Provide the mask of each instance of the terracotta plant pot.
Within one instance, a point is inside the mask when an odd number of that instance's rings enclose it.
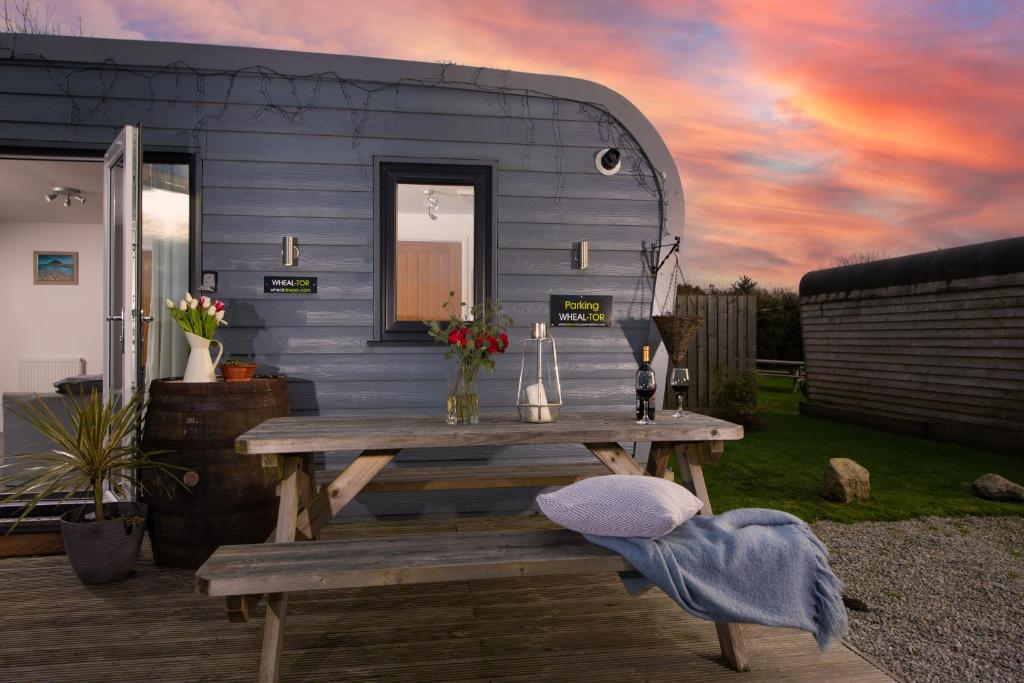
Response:
[[[89,521],[77,521],[85,518],[92,519],[91,506],[87,506],[67,512],[60,517],[61,532],[66,552],[75,573],[82,582],[88,584],[102,584],[122,578],[128,574],[136,563],[144,533],[148,506],[142,503],[106,503],[104,507],[105,520],[101,522]]]
[[[224,380],[228,382],[240,382],[251,381],[255,374],[257,368],[257,364],[253,363],[252,364],[236,365],[222,365],[221,370]]]

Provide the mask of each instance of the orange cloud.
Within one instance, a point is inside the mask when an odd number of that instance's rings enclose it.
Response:
[[[926,0],[896,3],[711,0],[654,0],[557,3],[539,1],[418,3],[381,0],[371,3],[278,2],[274,0],[181,0],[160,4],[147,0],[67,0],[59,10],[66,25],[82,15],[87,33],[439,61],[576,76],[604,83],[636,102],[665,137],[681,171],[687,199],[686,268],[691,279],[726,284],[744,272],[766,284],[795,285],[804,272],[856,251],[906,253],[1019,234],[1024,206],[1024,87],[1024,4],[936,3]]]

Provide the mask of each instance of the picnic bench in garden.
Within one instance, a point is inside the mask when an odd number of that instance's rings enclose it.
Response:
[[[764,377],[780,377],[792,379],[795,381],[805,372],[806,365],[804,361],[772,360],[773,359],[755,359],[757,374]]]
[[[323,541],[316,540],[319,531],[360,492],[376,486],[377,490],[429,490],[438,488],[524,486],[544,484],[552,475],[568,481],[596,474],[592,467],[576,474],[556,466],[526,466],[487,472],[493,468],[465,467],[464,478],[453,468],[385,469],[402,448],[583,444],[607,473],[664,476],[671,453],[676,452],[683,475],[704,504],[702,514],[712,514],[697,445],[712,453],[721,453],[724,441],[742,438],[743,427],[692,412],[680,419],[664,418],[656,425],[639,425],[627,414],[589,413],[563,416],[556,424],[526,424],[512,418],[485,418],[479,425],[450,427],[437,418],[294,417],[270,419],[236,439],[236,450],[243,454],[262,454],[265,466],[277,470],[281,478],[277,528],[267,544],[222,546],[195,572],[198,593],[225,598],[231,621],[246,621],[264,594],[268,599],[259,680],[278,681],[289,593],[313,590],[630,570],[629,564],[615,553],[591,544],[577,534],[563,529],[414,535]],[[359,455],[334,480],[318,489],[312,467],[312,451],[359,451]],[[731,667],[740,672],[750,669],[738,624],[715,624],[722,654]],[[619,443],[651,442],[651,453],[646,467],[639,464]]]

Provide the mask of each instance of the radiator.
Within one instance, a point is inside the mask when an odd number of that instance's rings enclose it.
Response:
[[[64,378],[84,374],[86,369],[86,362],[84,358],[57,358],[31,359],[21,359],[19,363],[19,391],[28,392],[51,392],[55,391],[53,383]]]

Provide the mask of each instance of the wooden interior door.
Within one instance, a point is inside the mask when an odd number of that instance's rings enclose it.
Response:
[[[460,302],[462,295],[462,246],[460,242],[397,241],[396,254],[396,285],[396,319],[402,321],[443,320],[449,318],[449,311],[441,306],[449,300],[449,292],[454,291],[454,302]]]

